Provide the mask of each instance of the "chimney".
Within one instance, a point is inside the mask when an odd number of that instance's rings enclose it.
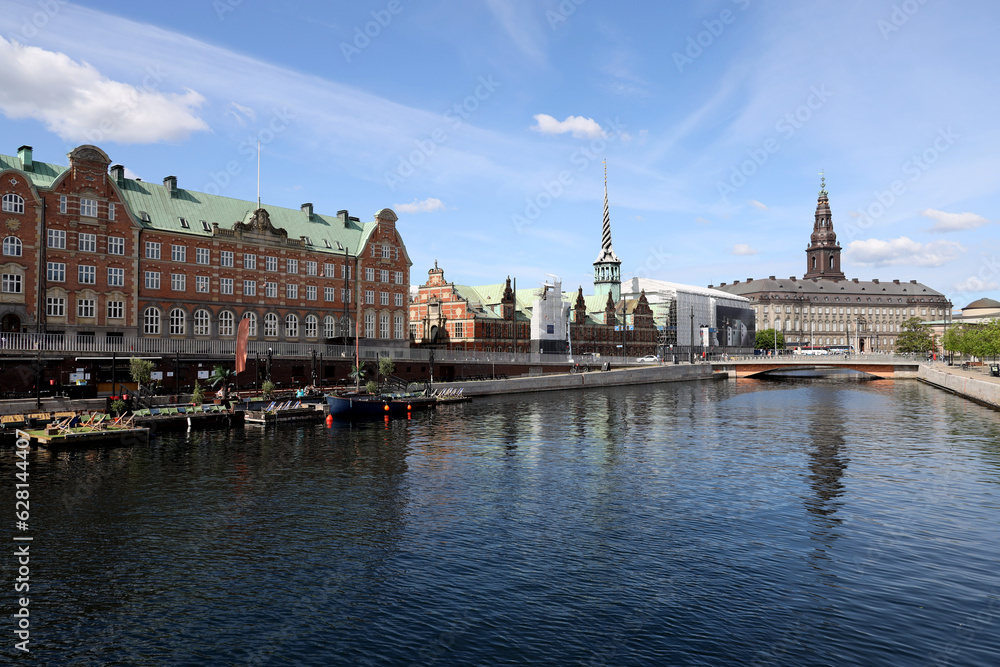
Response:
[[[753,281],[753,278],[749,278],[745,281],[747,282],[748,282],[748,283]]]
[[[796,276],[791,276],[790,275],[789,280],[794,281],[796,281]]]
[[[169,176],[163,179],[163,185],[170,190],[170,194],[171,198],[176,197],[177,191],[177,176]]]
[[[859,283],[859,279],[858,278],[854,278],[852,281],[855,283]]]
[[[349,227],[349,217],[348,210],[339,210],[337,213],[338,218],[340,218],[345,228]]]
[[[124,169],[123,165],[117,164],[111,166],[110,171],[112,178],[116,184],[120,187],[124,186],[125,177],[124,174]]]
[[[313,212],[313,203],[303,203],[300,208],[303,213],[305,213],[308,220],[312,220]]]
[[[872,279],[872,282],[875,284],[879,284],[879,280],[877,279]]]
[[[910,280],[910,283],[913,284],[917,284],[917,281],[915,280]]]
[[[900,284],[900,280],[899,279],[895,279],[891,282],[894,282],[892,283],[898,285]]]
[[[774,280],[777,278],[773,275],[772,275],[770,276],[769,277],[770,280]]]
[[[33,171],[32,154],[32,146],[24,145],[18,148],[18,156],[21,162],[23,171]]]

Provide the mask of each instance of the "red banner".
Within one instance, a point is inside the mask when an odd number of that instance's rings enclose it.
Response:
[[[250,320],[245,318],[241,320],[238,328],[235,365],[236,374],[243,372],[246,368],[246,362],[248,347],[248,341]]]

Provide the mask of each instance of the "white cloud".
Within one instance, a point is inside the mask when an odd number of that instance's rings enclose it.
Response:
[[[140,176],[129,168],[124,166],[124,175],[127,179],[136,180],[142,180]]]
[[[241,105],[235,102],[230,102],[230,107],[226,112],[226,116],[232,116],[241,127],[245,127],[247,124],[245,118],[255,122],[257,119],[256,111],[252,108]]]
[[[931,227],[930,231],[940,233],[973,229],[989,224],[989,220],[979,215],[970,212],[962,213],[949,213],[932,209],[926,209],[920,214],[936,221],[935,225]]]
[[[966,250],[961,244],[951,241],[936,241],[924,244],[912,240],[906,237],[886,241],[875,239],[853,241],[846,247],[851,260],[859,264],[877,266],[904,265],[936,267],[958,258]]]
[[[743,256],[749,256],[758,254],[758,251],[747,244],[735,244],[732,250],[732,255]]]
[[[699,217],[695,219],[695,223],[696,222],[700,224],[711,224],[709,220],[703,217]]]
[[[185,140],[194,132],[207,131],[210,127],[194,113],[206,100],[201,94],[189,89],[183,94],[165,93],[154,90],[161,75],[155,71],[147,73],[143,89],[109,79],[88,63],[75,61],[64,54],[0,38],[0,111],[10,119],[34,118],[65,141],[95,143],[111,141],[123,143],[150,143]]]
[[[574,138],[598,138],[604,136],[604,131],[598,123],[593,119],[580,116],[569,116],[562,122],[547,114],[537,114],[533,116],[537,124],[530,129],[545,134],[556,135],[571,132]]]
[[[761,210],[768,210],[768,206],[759,201],[755,200],[750,200],[749,203],[753,206]]]
[[[985,281],[976,276],[971,276],[965,280],[955,284],[954,289],[959,292],[980,292],[996,290],[1000,289],[1000,283],[993,281]]]
[[[439,210],[444,210],[445,206],[441,200],[437,198],[428,198],[422,201],[416,200],[410,203],[394,205],[395,210],[400,213],[413,214],[425,212],[431,212]]]

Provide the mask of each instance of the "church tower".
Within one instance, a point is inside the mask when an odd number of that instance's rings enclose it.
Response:
[[[621,297],[620,261],[615,254],[612,247],[609,206],[607,187],[607,172],[605,163],[604,203],[602,239],[602,249],[597,259],[594,263],[594,287],[596,296],[609,295],[616,304]]]
[[[815,216],[814,227],[807,250],[807,270],[803,278],[826,278],[836,280],[846,279],[841,269],[841,248],[833,228],[832,218],[828,198],[828,193],[825,188],[825,175],[821,173],[821,184]]]

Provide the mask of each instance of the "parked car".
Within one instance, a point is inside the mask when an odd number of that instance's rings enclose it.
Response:
[[[642,363],[655,363],[659,362],[659,358],[655,355],[646,355],[637,359],[637,362]]]

